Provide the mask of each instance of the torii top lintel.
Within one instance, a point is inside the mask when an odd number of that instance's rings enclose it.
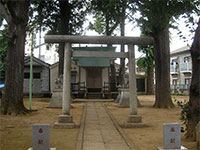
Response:
[[[124,36],[126,37],[116,36],[82,36],[64,35],[47,35],[43,38],[45,38],[45,43],[72,43],[89,44],[124,44],[131,45],[129,44],[138,45],[153,45],[154,41],[155,40],[151,37],[130,37]]]

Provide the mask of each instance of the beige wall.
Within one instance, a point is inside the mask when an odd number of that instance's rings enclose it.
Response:
[[[102,85],[104,85],[104,82],[109,82],[109,70],[107,66],[106,68],[102,68]]]
[[[80,70],[80,82],[85,82],[86,84],[86,69],[81,67]]]

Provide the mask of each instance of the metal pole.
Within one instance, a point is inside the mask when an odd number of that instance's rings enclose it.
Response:
[[[32,87],[33,73],[33,68],[32,61],[33,57],[32,59],[33,55],[33,33],[32,31],[31,44],[31,49],[30,64],[30,72],[29,87],[29,109],[32,110]]]
[[[39,45],[41,45],[41,29],[40,27],[39,34]],[[41,57],[41,46],[39,46],[39,60]]]

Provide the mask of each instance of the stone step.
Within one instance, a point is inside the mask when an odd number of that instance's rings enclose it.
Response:
[[[87,98],[90,99],[102,99],[103,98],[102,93],[92,92],[91,93],[87,93]]]

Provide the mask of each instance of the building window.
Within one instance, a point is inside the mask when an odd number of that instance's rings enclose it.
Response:
[[[29,79],[30,77],[30,73],[24,73],[24,77],[25,79]]]
[[[189,61],[189,57],[184,57],[184,63],[188,63]]]
[[[36,79],[40,79],[41,76],[40,73],[33,73],[33,78]]]
[[[145,72],[147,70],[144,68],[138,68],[140,67],[136,68],[136,71],[139,72]]]
[[[172,65],[177,65],[178,64],[178,60],[176,59],[172,59],[171,64]]]
[[[185,85],[190,85],[191,83],[191,78],[186,78],[185,81]]]
[[[33,73],[33,78],[36,79],[40,79],[41,78],[41,74],[39,73]],[[24,73],[24,77],[25,79],[29,79],[30,77],[30,73]]]

